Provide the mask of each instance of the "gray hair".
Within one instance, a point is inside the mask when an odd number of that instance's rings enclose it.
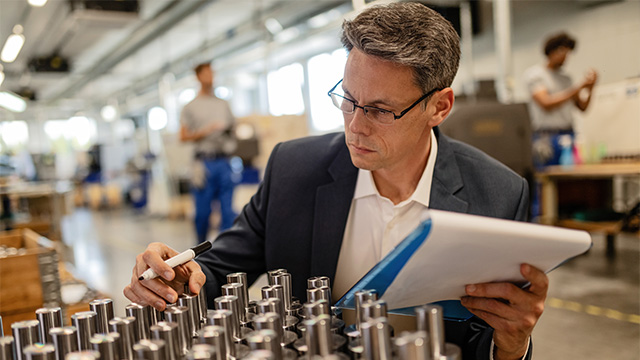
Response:
[[[400,2],[368,8],[351,21],[345,20],[342,26],[343,31],[341,41],[345,48],[349,51],[355,48],[368,55],[375,56],[388,61],[413,68],[415,84],[426,93],[434,88],[442,89],[450,86],[457,72],[460,56],[459,37],[450,22],[445,19],[435,11],[420,3]]]

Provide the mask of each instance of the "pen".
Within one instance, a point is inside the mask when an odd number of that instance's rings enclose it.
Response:
[[[211,241],[206,241],[198,245],[181,253],[166,260],[165,261],[166,264],[173,268],[174,267],[184,264],[193,259],[197,256],[211,249],[212,245]],[[149,280],[158,277],[158,274],[153,270],[149,267],[137,280]]]

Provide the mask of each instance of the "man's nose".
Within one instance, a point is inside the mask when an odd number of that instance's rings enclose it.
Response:
[[[365,110],[361,108],[356,107],[355,112],[349,116],[352,118],[349,121],[349,130],[353,133],[358,133],[368,135],[370,128],[370,122],[365,114]]]

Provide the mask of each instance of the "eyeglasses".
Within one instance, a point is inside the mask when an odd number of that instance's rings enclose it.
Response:
[[[389,125],[402,117],[422,101],[435,92],[441,90],[436,88],[424,94],[416,101],[398,115],[389,110],[367,105],[363,106],[357,105],[354,100],[345,97],[335,92],[334,91],[343,80],[341,79],[328,93],[332,100],[333,104],[345,114],[353,114],[356,110],[358,108],[362,109],[366,117],[371,121],[382,124]]]

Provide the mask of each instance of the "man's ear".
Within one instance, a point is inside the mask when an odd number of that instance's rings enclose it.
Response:
[[[428,103],[432,108],[433,113],[429,120],[428,125],[433,128],[439,125],[444,121],[451,111],[453,106],[454,100],[454,94],[452,89],[448,87],[435,93]]]

